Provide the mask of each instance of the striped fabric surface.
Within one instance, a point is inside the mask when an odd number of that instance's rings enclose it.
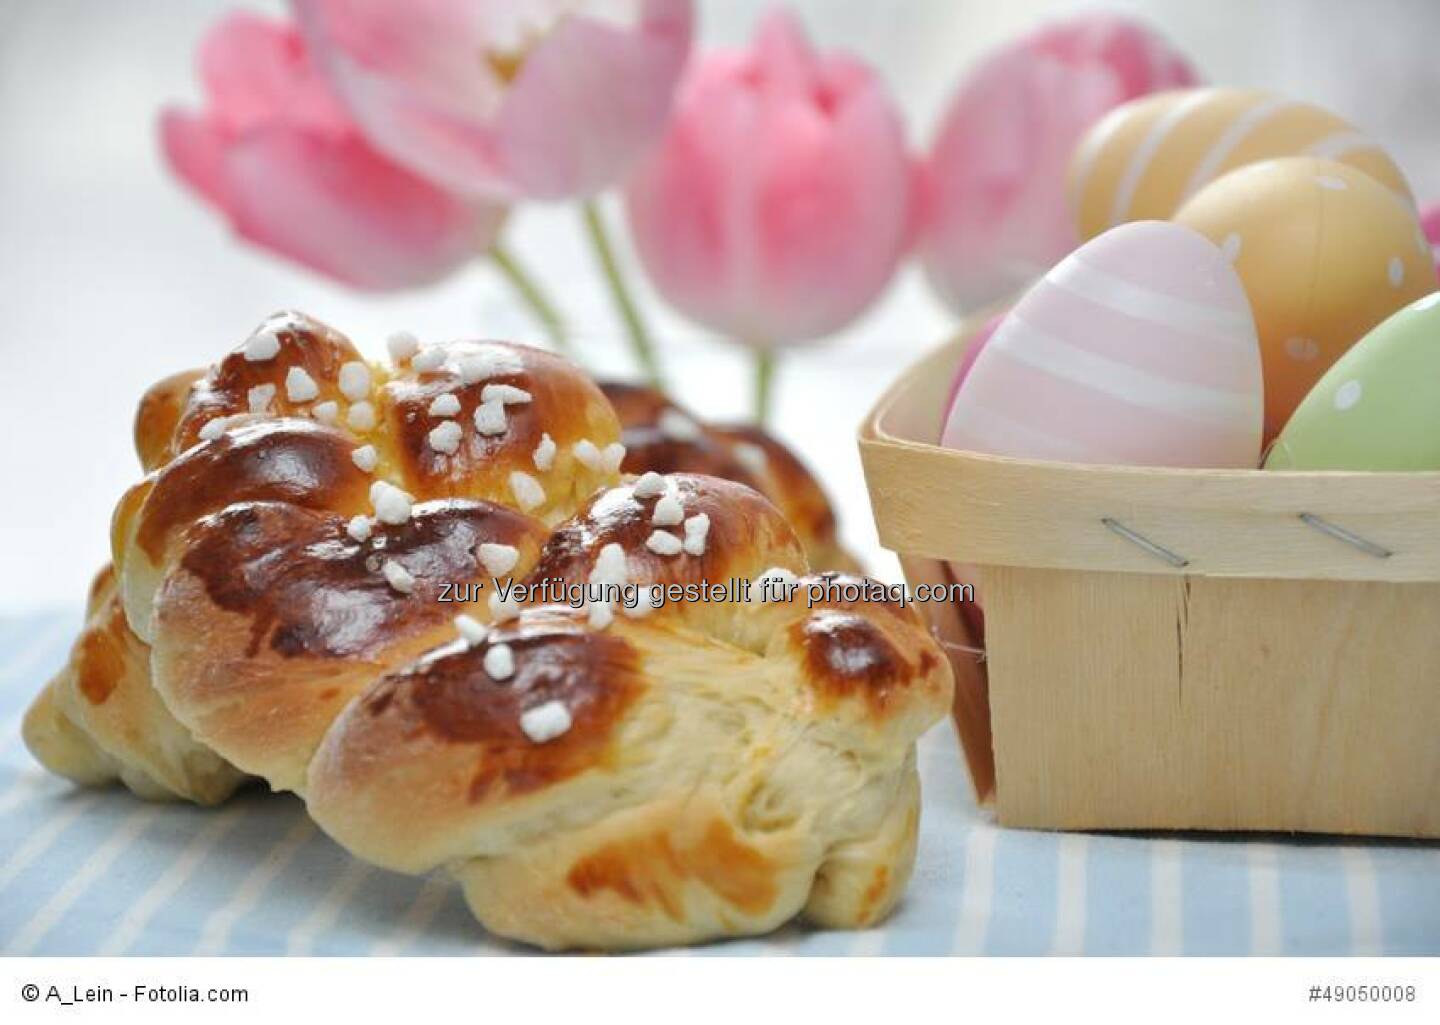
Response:
[[[219,810],[142,803],[121,790],[79,791],[39,770],[19,741],[20,716],[39,684],[62,663],[79,613],[0,619],[0,934],[0,950],[9,955],[164,954],[491,954],[524,952],[524,948],[488,937],[472,920],[456,887],[440,876],[424,880],[395,875],[357,863],[310,824],[298,800],[251,791]],[[761,940],[716,944],[674,953],[699,954],[1440,954],[1440,844],[1051,834],[994,829],[970,802],[957,746],[949,730],[935,729],[922,743],[921,770],[926,790],[918,864],[907,898],[889,922],[868,932],[817,932],[794,926]]]

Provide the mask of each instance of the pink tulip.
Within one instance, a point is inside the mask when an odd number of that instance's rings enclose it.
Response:
[[[711,52],[695,63],[682,84],[671,123],[661,144],[642,165],[627,188],[628,219],[641,260],[659,291],[685,314],[712,328],[760,347],[792,343],[830,334],[857,316],[882,292],[906,246],[913,170],[905,151],[901,120],[875,73],[845,54],[815,54],[792,16],[777,11],[765,19],[750,50]]]
[[[451,188],[501,199],[589,196],[617,182],[662,130],[673,90],[689,51],[693,14],[690,0],[355,0],[291,0],[318,60],[375,146],[414,171]]]
[[[920,249],[929,278],[943,300],[961,314],[1022,290],[1079,243],[1065,196],[1066,171],[1073,150],[1087,129],[1113,107],[1145,93],[1195,84],[1198,77],[1186,59],[1148,28],[1120,15],[1091,13],[1046,26],[992,53],[965,76],[945,115],[924,169]]]
[[[246,240],[355,287],[379,290],[405,288],[436,279],[485,249],[504,215],[501,207],[457,196],[422,180],[371,149],[311,64],[295,27],[247,13],[234,13],[215,26],[199,48],[199,69],[208,102],[200,114],[167,108],[160,121],[162,148],[172,171],[229,218],[236,232]]]
[[[1438,270],[1440,270],[1440,202],[1436,202],[1423,209],[1421,213],[1421,226],[1426,239],[1430,245]]]

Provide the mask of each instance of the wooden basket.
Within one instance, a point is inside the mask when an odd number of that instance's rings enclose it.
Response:
[[[950,651],[957,678],[955,719],[976,791],[1004,825],[1066,829],[1186,829],[1288,831],[1440,837],[1440,473],[1295,473],[1153,469],[1025,461],[938,448],[943,401],[966,342],[946,346],[914,366],[881,400],[860,430],[861,454],[881,543],[898,554],[910,586],[948,581],[946,560],[978,566],[985,621],[984,661],[964,651],[981,645],[954,604],[919,606]]]

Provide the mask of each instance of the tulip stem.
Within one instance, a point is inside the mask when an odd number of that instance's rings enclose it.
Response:
[[[564,319],[553,302],[535,278],[518,260],[512,252],[497,240],[490,247],[489,254],[496,268],[542,326],[546,335],[556,350],[567,353],[571,351],[567,328]]]
[[[764,426],[769,422],[772,407],[773,383],[776,366],[775,352],[771,347],[761,346],[754,349],[753,405],[753,415],[757,425]]]
[[[633,353],[649,383],[655,388],[663,390],[664,384],[657,357],[649,335],[622,274],[607,232],[598,203],[593,197],[582,202],[582,210],[588,237],[598,259],[615,307],[625,324]]]

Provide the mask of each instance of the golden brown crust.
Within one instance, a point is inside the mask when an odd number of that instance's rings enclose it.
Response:
[[[198,519],[236,502],[279,501],[310,509],[327,509],[351,515],[367,508],[372,478],[357,467],[352,458],[354,444],[338,431],[305,420],[287,419],[251,421],[211,440],[189,448],[160,471],[142,509],[134,543],[153,561],[160,559],[176,531],[187,528]]]
[[[218,417],[253,414],[250,391],[257,387],[273,388],[263,415],[288,416],[307,416],[318,401],[345,401],[337,382],[341,364],[362,359],[347,337],[307,315],[287,310],[267,318],[251,335],[274,337],[278,350],[267,359],[253,359],[244,345],[226,355],[212,371],[193,383],[169,449],[172,457],[198,443],[203,425]],[[292,402],[285,382],[292,369],[303,370],[316,384],[320,392],[316,398]]]
[[[457,640],[381,680],[357,707],[356,718],[385,716],[400,736],[426,736],[439,746],[469,749],[475,767],[464,792],[470,804],[495,804],[531,793],[605,764],[613,742],[614,726],[645,686],[638,673],[636,652],[619,633],[589,631],[582,615],[560,608],[540,608],[492,629],[484,642],[473,646]],[[537,744],[521,729],[522,712],[551,701],[562,701],[573,720],[570,729],[551,743]],[[513,652],[514,674],[497,681],[485,671],[485,658],[493,646],[504,644]]]
[[[224,800],[244,781],[244,775],[193,739],[163,704],[151,685],[149,650],[128,627],[110,566],[105,567],[92,584],[86,623],[71,650],[69,661],[28,712],[22,731],[29,749],[48,769],[82,784],[95,786],[120,781],[141,796],[157,799],[178,797],[209,805]]]
[[[406,524],[381,526],[363,543],[349,537],[343,517],[283,503],[238,503],[198,522],[187,531],[179,564],[167,575],[156,599],[154,672],[157,686],[167,703],[196,736],[278,788],[299,789],[310,757],[339,710],[383,673],[453,636],[452,617],[463,610],[484,621],[489,615],[485,603],[458,604],[440,599],[457,587],[489,594],[489,573],[477,554],[482,544],[503,544],[517,549],[517,572],[532,566],[546,532],[537,521],[491,503],[445,500],[419,504]],[[408,593],[396,589],[380,569],[387,560],[403,567],[414,580]]]
[[[654,388],[609,381],[601,386],[620,418],[626,452],[624,471],[637,475],[649,471],[711,475],[744,484],[766,495],[780,510],[804,545],[811,565],[818,569],[862,572],[859,562],[839,544],[834,510],[816,478],[790,449],[759,426],[707,424]],[[694,429],[677,430],[668,426],[665,417],[679,415],[681,425],[694,425]]]
[[[871,620],[855,613],[827,610],[812,615],[792,628],[792,641],[804,652],[805,678],[822,696],[840,698],[861,695],[882,715],[893,690],[908,683],[914,672],[910,662],[886,632]]]
[[[234,503],[256,501],[288,502],[302,508],[334,510],[347,516],[367,507],[371,479],[352,462],[352,444],[335,430],[303,420],[253,420],[187,450],[121,498],[112,526],[113,553],[123,600],[131,627],[146,643],[154,643],[152,619],[156,593],[184,535],[193,523]]]
[[[142,466],[148,473],[174,458],[173,442],[176,429],[188,403],[192,385],[204,376],[204,370],[191,369],[168,376],[147,389],[140,402],[134,424],[134,444]]]
[[[795,534],[778,510],[762,495],[736,482],[687,474],[667,475],[664,496],[679,500],[685,518],[703,515],[710,521],[702,554],[660,554],[646,546],[651,535],[658,532],[684,538],[684,523],[660,526],[653,521],[661,495],[636,496],[634,482],[599,492],[576,516],[555,528],[526,583],[535,588],[543,581],[582,584],[592,579],[602,549],[616,543],[625,552],[628,583],[639,586],[656,585],[666,588],[748,581],[773,566],[803,573],[806,558]],[[663,615],[701,623],[715,636],[734,637],[731,619],[737,610],[732,604],[690,600],[665,603]]]
[[[951,685],[938,648],[920,614],[911,606],[903,605],[876,582],[853,574],[830,572],[798,577],[789,600],[764,602],[745,619],[746,635],[740,639],[774,655],[782,651],[802,668],[800,678],[820,708],[886,728],[928,716],[930,706],[943,689],[947,695]]]
[[[726,441],[686,410],[655,389],[627,383],[605,382],[600,386],[615,409],[622,425],[627,455],[623,470],[637,475],[649,471],[667,474],[684,472],[725,478],[764,492],[761,476],[752,470]],[[678,414],[698,429],[694,433],[662,429],[662,417],[668,413]]]
[[[283,658],[366,658],[408,632],[453,618],[445,597],[455,586],[484,581],[488,574],[477,553],[482,543],[517,547],[520,567],[533,563],[545,535],[542,525],[518,512],[488,503],[459,500],[442,500],[418,504],[404,525],[377,524],[365,542],[349,537],[344,517],[283,503],[236,503],[194,525],[187,534],[179,568],[202,584],[207,602],[219,610],[245,617],[251,630],[246,654],[254,655],[263,644]],[[384,561],[399,563],[414,579],[410,593],[398,591],[380,571]]]
[[[807,545],[835,545],[837,522],[831,503],[813,474],[788,447],[764,430],[753,425],[731,425],[717,424],[708,426],[709,431],[734,451],[749,452],[746,462],[759,482],[757,489],[772,497],[800,536],[807,539]],[[848,567],[816,564],[819,569],[844,569]],[[763,459],[756,456],[757,452],[763,454]]]
[[[447,365],[423,373],[407,367],[380,388],[377,400],[383,425],[377,444],[397,480],[419,498],[454,496],[477,497],[510,504],[516,502],[509,476],[516,471],[532,476],[541,484],[546,499],[532,514],[551,522],[568,514],[599,485],[615,479],[619,467],[607,470],[585,466],[575,458],[574,446],[586,440],[598,450],[619,441],[619,424],[599,389],[564,360],[540,350],[494,342],[463,342],[450,345]],[[428,411],[436,398],[445,394],[455,395],[460,411],[451,416],[465,428],[458,450],[453,455],[435,451],[427,436],[439,420]],[[504,403],[503,427],[496,433],[482,433],[473,427],[474,416],[490,389],[516,389],[529,399]],[[555,447],[554,461],[548,470],[538,467],[535,454],[547,436]],[[471,361],[493,369],[482,378],[466,384],[466,367]]]
[[[352,449],[368,445],[376,449],[376,474],[419,498],[464,497],[517,505],[512,475],[518,471],[534,478],[544,495],[540,505],[525,510],[550,523],[565,517],[596,488],[618,479],[618,466],[588,465],[574,454],[577,443],[602,451],[619,440],[620,428],[613,411],[597,386],[568,362],[546,351],[504,342],[457,341],[430,347],[444,359],[420,369],[412,361],[396,367],[364,361],[345,335],[300,313],[283,312],[265,320],[250,337],[202,377],[193,372],[163,380],[147,393],[136,435],[147,470],[162,466],[203,442],[207,425],[236,429],[247,423],[285,419],[292,423],[323,424]],[[492,391],[499,392],[504,414],[483,433],[474,422],[475,410]],[[430,431],[448,419],[461,429],[454,452],[436,446]],[[360,391],[344,389],[339,378],[346,364],[363,371]],[[430,408],[436,397],[453,394],[459,411],[436,414]],[[292,398],[290,376],[298,370],[314,387]],[[536,453],[547,437],[555,452],[548,466],[538,465]],[[167,422],[173,425],[172,435],[162,438]],[[255,340],[267,341],[257,354]]]

